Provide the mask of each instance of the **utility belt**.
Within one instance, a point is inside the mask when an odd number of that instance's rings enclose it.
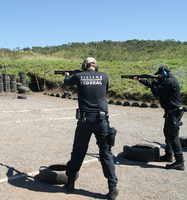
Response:
[[[95,118],[97,117],[101,120],[108,120],[108,116],[106,112],[100,111],[95,113],[91,112],[81,112],[80,109],[76,109],[76,119],[81,120],[82,120],[83,123],[86,122],[86,117],[91,117]]]
[[[103,120],[107,120],[108,122],[108,117],[109,117],[107,113],[102,111],[97,112],[95,113],[85,112],[81,112],[80,109],[76,109],[76,119],[81,120],[83,124],[84,123],[86,122],[86,117],[100,118],[98,119]],[[109,144],[107,145],[114,146],[115,144],[115,137],[117,132],[116,128],[112,127],[109,127],[109,130],[107,134],[106,132],[106,137],[107,135],[110,139],[109,140]],[[99,147],[102,147],[100,146],[101,144],[99,143],[98,142]],[[103,144],[101,145],[105,145],[105,143]],[[107,141],[105,141],[106,142],[107,144]]]
[[[167,110],[165,110],[165,113],[163,117],[167,119],[168,119],[170,118],[173,122],[175,124],[178,126],[180,126],[184,124],[181,122],[180,121],[184,113],[184,109],[183,107],[179,107],[179,108]]]
[[[165,110],[165,114],[169,114],[169,115],[177,113],[179,110],[179,113],[182,109],[183,111],[183,107],[178,107],[180,108],[173,109]]]

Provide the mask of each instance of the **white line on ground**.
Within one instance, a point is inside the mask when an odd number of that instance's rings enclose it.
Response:
[[[28,120],[13,121],[4,122],[0,122],[0,124],[14,123],[18,123],[33,122],[41,121],[54,120],[76,120],[76,118],[74,117],[66,117],[62,118],[51,118],[45,119],[47,118],[43,119],[45,118],[40,119]],[[112,114],[109,116],[117,116],[122,114]]]
[[[38,111],[36,112],[41,111],[45,111],[43,112],[48,111],[57,111],[64,110],[75,109],[78,107],[73,107],[69,108],[62,108],[58,109],[60,108],[56,109],[46,109],[34,110],[36,109],[30,110],[23,110],[19,111],[21,110],[13,111],[9,110],[11,111],[0,111],[0,112],[5,113],[19,113],[30,112],[34,112]]]

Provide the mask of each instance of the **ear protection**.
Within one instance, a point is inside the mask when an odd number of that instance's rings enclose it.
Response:
[[[164,66],[162,66],[162,70],[161,74],[164,78],[168,76],[166,75],[168,75],[166,71],[164,71]]]
[[[82,64],[81,70],[82,69],[84,72],[87,68],[86,58]]]
[[[87,66],[86,60],[87,59],[85,59],[82,65],[81,69],[84,71],[86,71],[88,64]],[[98,65],[96,65],[95,70],[96,71],[98,71]]]

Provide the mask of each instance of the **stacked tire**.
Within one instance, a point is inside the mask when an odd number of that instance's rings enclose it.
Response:
[[[2,74],[0,74],[0,93],[4,92],[3,91],[3,81]]]
[[[7,74],[3,74],[3,88],[4,92],[8,92],[6,93],[10,92],[10,82],[8,74],[6,73]]]
[[[12,92],[16,91],[16,75],[12,75],[11,77],[10,84],[10,88]]]
[[[19,76],[20,74],[20,81],[22,84],[22,85],[26,87],[26,77],[24,72],[20,72]]]

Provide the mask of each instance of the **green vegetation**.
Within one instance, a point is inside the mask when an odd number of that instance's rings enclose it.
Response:
[[[80,69],[81,64],[86,57],[91,56],[95,57],[98,62],[99,70],[107,73],[109,77],[110,88],[108,94],[113,97],[123,99],[133,100],[150,101],[154,99],[149,88],[147,88],[143,85],[129,79],[121,79],[121,75],[128,74],[126,75],[135,74],[148,74],[153,75],[161,65],[168,65],[173,73],[178,79],[181,89],[181,98],[183,104],[187,105],[187,86],[186,82],[187,68],[187,42],[178,42],[171,40],[163,41],[158,41],[130,40],[132,41],[120,42],[105,41],[101,42],[92,42],[87,44],[81,43],[71,43],[71,44],[52,47],[41,47],[25,48],[21,50],[19,48],[13,51],[6,49],[0,49],[4,54],[6,61],[7,73],[17,75],[17,81],[19,81],[19,72],[25,72],[27,81],[27,83],[33,80],[35,81],[34,70],[37,75],[37,77],[40,82],[40,88],[44,88],[42,81],[44,80],[44,70],[45,72],[45,81],[47,89],[56,88],[60,88],[64,89],[63,82],[64,77],[60,75],[54,75],[54,70],[71,70]],[[0,73],[5,73],[3,58],[0,58]],[[75,90],[77,89],[73,87],[68,89]]]

